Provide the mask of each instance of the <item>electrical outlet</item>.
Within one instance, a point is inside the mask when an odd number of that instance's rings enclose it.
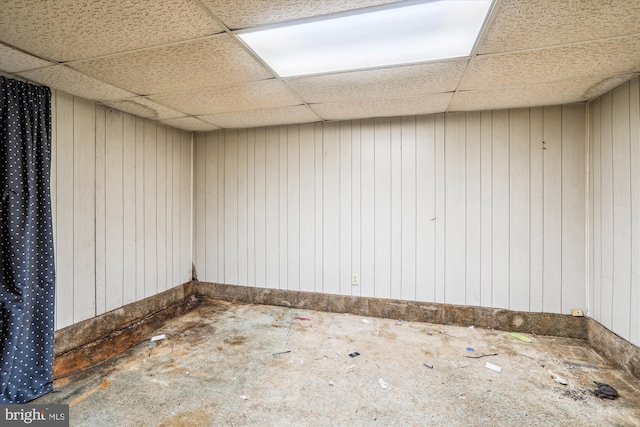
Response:
[[[584,317],[584,313],[582,309],[576,308],[575,308],[571,310],[571,312],[572,316],[577,317]]]
[[[357,274],[352,274],[352,285],[355,286],[359,285],[359,275]]]

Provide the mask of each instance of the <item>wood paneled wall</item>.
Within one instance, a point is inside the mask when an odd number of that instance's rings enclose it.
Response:
[[[56,328],[59,329],[153,295],[191,280],[191,223],[192,163],[191,134],[111,109],[58,91],[53,91],[53,116],[52,199],[57,279],[56,300]]]
[[[352,295],[508,308],[515,310],[569,313],[571,308],[586,308],[585,281],[585,105],[375,119],[200,133],[195,135],[194,160],[195,187],[194,260],[199,280],[220,283]],[[352,274],[359,274],[359,286],[352,286]]]
[[[636,345],[640,345],[640,87],[638,77],[589,103],[590,120],[589,127],[590,168],[589,183],[591,197],[589,202],[590,224],[589,230],[590,252],[590,270],[589,293],[591,304],[589,315],[606,327]]]
[[[587,314],[635,345],[640,343],[640,86],[637,78],[589,103],[588,174],[585,168],[585,109],[578,105],[285,126],[196,134],[193,157],[190,134],[120,112],[54,90],[53,100],[52,200],[57,274],[56,325],[58,329],[174,287],[191,279],[191,243],[193,235],[193,260],[200,280],[240,285],[509,308],[515,310],[567,313],[574,307],[587,308]],[[585,247],[590,277],[585,290]],[[192,178],[195,182],[194,213],[191,209]],[[359,274],[359,286],[351,286],[352,274]],[[589,181],[585,199],[585,176]]]

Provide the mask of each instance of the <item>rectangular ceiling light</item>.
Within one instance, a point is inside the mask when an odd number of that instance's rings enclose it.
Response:
[[[410,1],[395,3],[388,6],[372,8],[238,31],[237,35],[281,77],[327,73],[339,71],[379,67],[469,56],[492,4],[492,0],[441,0],[437,1]]]

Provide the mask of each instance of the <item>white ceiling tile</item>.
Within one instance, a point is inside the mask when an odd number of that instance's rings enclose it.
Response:
[[[241,82],[260,80],[272,77],[272,73],[251,56],[241,45],[225,33],[207,38],[158,48],[91,60],[71,63],[72,67],[104,81],[124,88],[140,95],[147,95],[231,84]]]
[[[117,101],[103,101],[102,103],[107,106],[130,114],[145,118],[162,120],[163,119],[177,118],[185,116],[186,114],[179,112],[146,98],[139,97]]]
[[[312,103],[338,102],[343,101],[372,99],[395,98],[405,96],[414,97],[422,94],[441,93],[454,91],[462,78],[468,59],[457,60],[361,71],[287,79],[286,83],[302,97],[305,102]]]
[[[486,36],[478,49],[478,53],[492,53],[535,48],[640,33],[640,3],[636,0],[564,0],[560,1],[538,0],[498,0],[493,21],[486,31]]]
[[[61,62],[93,57],[195,38],[220,32],[222,28],[201,8],[195,2],[187,0],[160,1],[154,0],[82,1],[70,0],[40,1],[36,0],[0,0],[0,40],[41,57]]]
[[[290,0],[202,0],[202,3],[230,29],[239,29],[252,27],[333,13],[396,2],[398,0],[303,0],[294,2]]]
[[[514,87],[505,87],[472,91],[461,91],[455,94],[448,111],[471,111],[555,105],[577,102],[589,100],[616,87],[634,76],[633,75],[622,75],[610,78],[587,78],[568,81],[547,83]]]
[[[222,128],[245,128],[267,126],[316,122],[321,120],[308,106],[293,106],[281,108],[214,114],[200,117],[201,119],[216,125]]]
[[[0,70],[13,73],[52,65],[55,65],[48,61],[38,58],[5,45],[0,44]]]
[[[385,117],[409,115],[428,114],[445,111],[452,97],[453,93],[444,93],[440,94],[434,94],[411,98],[390,99],[371,101],[366,100],[358,101],[330,103],[323,103],[310,105],[316,113],[325,120],[346,120],[379,117]]]
[[[471,60],[467,71],[460,85],[460,89],[465,90],[494,87],[530,84],[558,81],[587,76],[602,76],[632,73],[640,70],[640,35],[590,42],[576,45],[505,54],[487,55],[480,55]]]
[[[0,71],[102,103],[128,113],[157,120],[168,120],[170,125],[189,130],[207,130],[217,127],[251,127],[288,123],[436,113],[441,111],[491,109],[578,102],[598,96],[640,71],[640,2],[635,0],[496,0],[496,10],[477,52],[465,71],[466,58],[403,66],[279,80],[232,36],[222,31],[212,12],[233,30],[386,4],[397,0],[212,0],[159,2],[155,0],[77,1],[0,0]],[[64,66],[44,60],[67,60]],[[194,116],[204,116],[211,125]],[[451,102],[453,90],[459,90]]]
[[[262,81],[245,83],[237,85],[203,89],[195,91],[157,95],[149,97],[155,101],[191,115],[205,115],[218,113],[259,109],[296,105],[303,103],[282,81],[272,79]]]
[[[197,132],[204,132],[213,130],[217,130],[220,128],[212,124],[207,123],[197,118],[193,117],[183,117],[181,118],[177,118],[160,120],[158,121],[162,123],[172,127],[188,131]]]
[[[66,92],[73,95],[97,101],[110,100],[118,100],[130,98],[135,96],[134,94],[95,79],[68,67],[63,65],[58,65],[24,72],[16,73],[22,77],[50,87],[56,89]]]

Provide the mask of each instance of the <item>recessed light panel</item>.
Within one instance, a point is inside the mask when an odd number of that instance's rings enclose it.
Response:
[[[470,54],[490,8],[492,0],[440,0],[442,1],[402,2],[379,8],[362,9],[356,13],[338,14],[239,31],[237,35],[281,77],[327,73],[339,71],[379,67],[466,56]]]

